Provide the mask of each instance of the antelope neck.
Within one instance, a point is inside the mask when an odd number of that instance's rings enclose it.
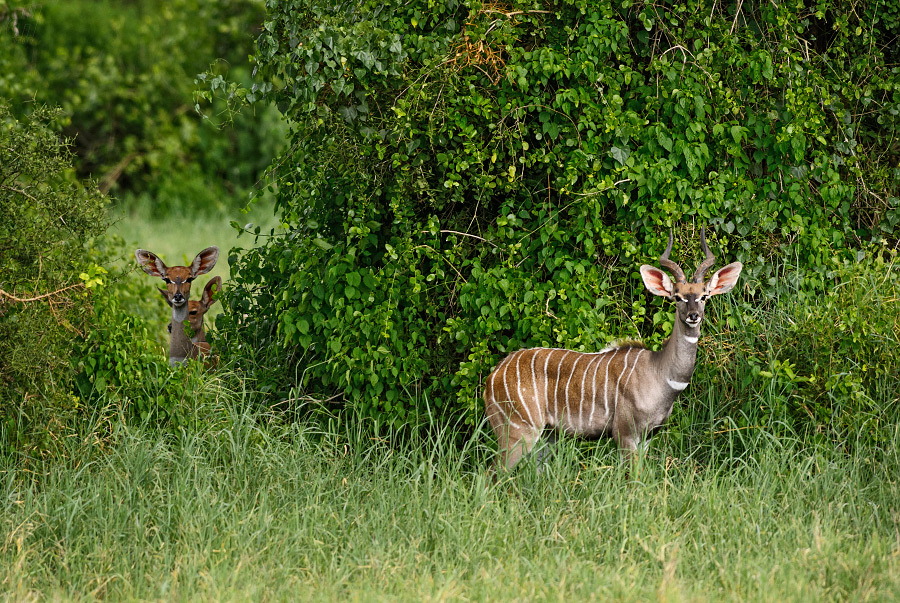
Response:
[[[172,310],[172,329],[170,337],[169,358],[170,365],[182,362],[190,355],[191,347],[191,341],[185,333],[184,325],[184,321],[188,319],[188,304],[186,303],[179,307],[173,305]]]
[[[689,382],[695,366],[697,348],[700,332],[700,325],[693,328],[686,326],[676,313],[675,323],[672,334],[663,347],[657,352],[653,352],[653,359],[662,376],[672,383],[685,385]]]

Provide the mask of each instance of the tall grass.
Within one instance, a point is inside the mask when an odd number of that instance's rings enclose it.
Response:
[[[0,463],[0,599],[309,600],[586,600],[744,601],[896,600],[900,595],[900,426],[898,422],[898,276],[896,263],[849,275],[832,297],[803,300],[799,289],[783,288],[769,305],[751,309],[713,305],[693,384],[679,400],[668,428],[656,437],[628,477],[611,442],[562,439],[542,468],[534,456],[496,484],[486,479],[494,442],[487,430],[430,421],[431,429],[387,430],[364,420],[317,410],[296,421],[262,410],[239,379],[220,370],[185,395],[190,425],[167,431],[126,422],[116,400],[60,440],[55,457],[18,462],[7,456]],[[167,237],[188,255],[215,241],[183,238],[171,225]],[[842,406],[867,409],[856,425]]]
[[[357,420],[337,421],[324,415],[289,424],[252,410],[240,396],[214,389],[209,417],[220,417],[179,436],[133,427],[106,416],[106,448],[97,446],[90,430],[69,442],[65,457],[27,474],[15,466],[3,467],[0,482],[0,591],[8,598],[227,600],[651,600],[890,600],[900,596],[900,437],[896,428],[885,438],[891,446],[859,448],[852,453],[763,430],[737,431],[742,454],[731,457],[727,447],[716,447],[702,462],[683,454],[674,441],[656,440],[630,479],[623,474],[615,450],[605,443],[586,447],[571,439],[561,441],[542,472],[530,461],[496,485],[485,480],[491,437],[478,429],[461,449],[455,427],[434,428],[430,436],[383,431]]]

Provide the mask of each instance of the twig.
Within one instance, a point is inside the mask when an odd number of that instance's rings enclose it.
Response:
[[[732,428],[713,432],[713,435],[723,434],[726,433],[748,429],[759,429],[763,426],[743,426],[745,427]]]
[[[54,296],[71,289],[79,287],[84,287],[84,283],[76,283],[52,292],[29,298],[19,298],[1,289],[0,290],[0,295],[1,295],[13,301],[20,303],[27,303],[41,300],[42,299]]]
[[[16,193],[20,194],[28,198],[33,201],[37,202],[38,200],[33,196],[24,190],[19,189],[8,185],[2,185],[0,188]]]
[[[453,234],[470,237],[481,241],[487,243],[493,247],[497,249],[497,245],[479,236],[468,233],[452,230],[445,230],[443,229],[439,231],[440,233]],[[423,230],[422,233],[428,233],[431,231]]]
[[[733,34],[734,31],[737,25],[738,20],[741,14],[742,5],[744,0],[739,0],[735,13],[735,15],[729,34]]]

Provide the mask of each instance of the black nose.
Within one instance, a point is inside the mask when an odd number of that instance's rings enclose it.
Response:
[[[689,322],[696,322],[700,320],[700,318],[699,313],[695,312],[690,312],[687,317]]]
[[[181,302],[184,300],[184,296],[180,293],[176,293],[173,297],[173,301],[176,302]]]

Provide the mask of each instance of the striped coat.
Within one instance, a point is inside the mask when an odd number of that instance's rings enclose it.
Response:
[[[706,246],[705,231],[701,231],[702,247],[706,255],[691,282],[687,281],[680,267],[668,259],[673,239],[659,261],[675,274],[675,283],[659,268],[641,265],[641,274],[645,285],[651,293],[669,298],[676,303],[676,317],[672,334],[659,351],[651,351],[639,343],[627,342],[593,353],[582,353],[563,349],[533,348],[513,352],[500,362],[486,380],[484,395],[486,415],[498,439],[499,452],[495,468],[509,471],[533,447],[546,428],[587,437],[612,436],[625,456],[631,458],[638,444],[666,421],[680,392],[687,388],[694,369],[705,304],[710,297],[730,291],[737,280],[743,266],[738,261],[723,267],[706,282],[703,277],[715,259]]]

